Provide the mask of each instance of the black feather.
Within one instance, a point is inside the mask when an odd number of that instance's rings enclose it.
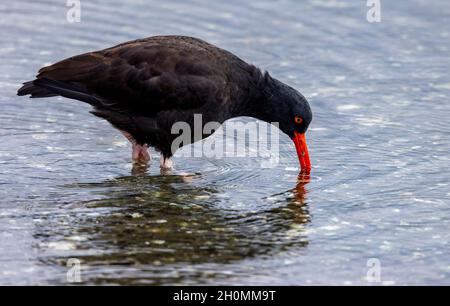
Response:
[[[41,87],[35,85],[33,81],[29,81],[22,84],[24,85],[18,90],[17,95],[22,96],[27,95],[31,95],[30,97],[32,98],[36,98],[51,97],[59,95],[53,92],[52,92],[45,88]]]
[[[34,85],[47,90],[48,91],[67,98],[74,99],[88,103],[94,106],[100,104],[100,101],[86,90],[86,89],[79,85],[61,81],[58,81],[46,78],[40,78],[33,81]]]

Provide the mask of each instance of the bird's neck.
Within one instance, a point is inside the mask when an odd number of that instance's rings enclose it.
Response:
[[[250,82],[251,86],[246,94],[244,107],[241,111],[240,116],[248,116],[270,123],[273,121],[274,111],[277,111],[276,107],[277,103],[277,94],[281,83],[270,76],[267,72],[263,73],[258,70],[259,74],[255,74]]]

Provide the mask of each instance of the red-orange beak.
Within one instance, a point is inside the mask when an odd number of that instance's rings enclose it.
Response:
[[[305,134],[297,133],[299,132],[294,132],[294,136],[293,140],[296,148],[300,164],[302,173],[310,173],[311,169],[311,165],[308,150],[307,144],[306,143]]]

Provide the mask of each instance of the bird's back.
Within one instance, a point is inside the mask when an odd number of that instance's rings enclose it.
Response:
[[[198,39],[179,36],[157,36],[125,43],[106,49],[74,56],[43,68],[39,72],[37,79],[46,79],[70,84],[85,95],[89,94],[112,107],[130,112],[137,111],[141,114],[146,113],[150,115],[161,110],[173,108],[191,108],[199,105],[205,97],[211,97],[222,93],[230,73],[231,65],[239,59],[230,53]],[[39,81],[39,86],[45,86],[45,81]],[[50,90],[56,90],[56,83]],[[59,93],[64,96],[65,92]]]

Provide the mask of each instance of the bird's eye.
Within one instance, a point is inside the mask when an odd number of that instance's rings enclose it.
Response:
[[[303,122],[303,118],[299,116],[295,116],[294,120],[296,124],[301,124]]]

